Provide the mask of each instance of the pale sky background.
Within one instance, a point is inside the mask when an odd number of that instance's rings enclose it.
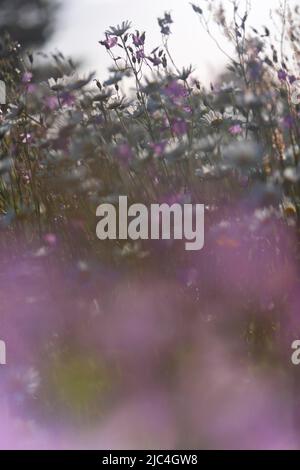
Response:
[[[104,79],[107,75],[107,68],[111,63],[104,47],[99,45],[98,41],[104,38],[104,31],[111,25],[115,25],[124,20],[130,20],[135,28],[147,33],[146,51],[149,51],[161,43],[161,36],[157,20],[157,16],[163,16],[164,11],[171,11],[174,22],[172,26],[172,35],[170,39],[170,48],[177,64],[181,67],[193,64],[201,81],[207,84],[215,78],[227,61],[213,42],[202,29],[199,20],[190,5],[190,0],[62,0],[62,6],[58,16],[57,31],[47,45],[46,50],[54,52],[59,49],[66,55],[82,61],[84,71],[95,70],[97,78]],[[265,24],[270,25],[270,9],[280,5],[280,0],[252,0],[252,7],[249,24],[256,27]],[[226,8],[232,10],[231,0],[224,0],[223,3]],[[194,0],[194,3],[200,6],[204,4],[207,0]],[[297,0],[288,0],[291,6],[296,4]],[[241,5],[245,0],[240,0]],[[225,44],[223,39],[222,46]]]

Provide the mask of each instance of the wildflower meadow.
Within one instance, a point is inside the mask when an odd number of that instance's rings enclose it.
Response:
[[[229,9],[212,0],[187,4],[215,46],[226,56],[227,67],[205,87],[192,64],[180,69],[170,47],[170,38],[177,25],[171,12],[163,12],[153,26],[161,31],[161,41],[154,49],[147,44],[151,33],[128,19],[99,33],[99,53],[109,55],[111,63],[104,80],[96,72],[82,73],[80,66],[60,52],[47,55],[47,67],[40,66],[41,53],[24,47],[10,34],[0,31],[0,78],[3,84],[0,108],[0,326],[0,449],[300,449],[300,368],[296,340],[300,340],[299,216],[300,210],[300,9],[285,2],[274,13],[277,28],[253,27],[248,18],[250,2],[225,1]],[[128,205],[179,207],[201,204],[204,208],[204,241],[201,249],[187,250],[181,237],[139,237],[136,226],[135,237],[97,237],[97,206],[108,203],[117,213],[121,196],[127,196]],[[222,42],[215,38],[210,25],[215,21],[223,35]]]

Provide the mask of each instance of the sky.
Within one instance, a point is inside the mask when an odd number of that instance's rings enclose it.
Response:
[[[58,15],[56,32],[46,47],[46,52],[60,50],[66,55],[81,60],[84,72],[93,70],[101,81],[107,76],[107,67],[112,64],[103,46],[99,45],[98,41],[104,38],[104,32],[109,26],[118,24],[124,20],[130,20],[135,28],[146,32],[149,51],[161,43],[161,36],[157,21],[157,16],[163,16],[164,11],[171,11],[174,21],[170,43],[170,48],[177,64],[180,67],[193,64],[201,81],[208,85],[226,64],[226,59],[213,42],[202,29],[197,16],[193,11],[190,5],[190,0],[62,0],[62,5]],[[265,24],[270,25],[270,8],[280,4],[280,0],[252,0],[252,7],[250,17],[250,23],[254,26]],[[231,0],[224,0],[223,3],[226,9],[232,9]],[[194,0],[200,7],[207,0]],[[290,0],[291,5],[295,4],[296,0]],[[214,33],[218,36],[218,32],[215,28]],[[225,41],[220,38],[223,46]],[[240,0],[241,5],[245,0]]]

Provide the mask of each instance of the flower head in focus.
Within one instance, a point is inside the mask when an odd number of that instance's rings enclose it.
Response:
[[[114,27],[115,26],[111,26],[106,32],[107,37],[108,36],[112,36],[121,37],[131,28],[131,22],[127,21],[123,21],[121,24]]]

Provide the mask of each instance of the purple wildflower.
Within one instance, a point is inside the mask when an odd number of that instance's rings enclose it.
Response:
[[[136,51],[136,56],[137,60],[143,60],[145,58],[145,54],[144,49],[140,49]]]
[[[176,98],[174,99],[185,98],[187,95],[187,91],[184,86],[179,83],[178,81],[174,80],[173,79],[165,88],[165,94],[170,98]]]
[[[106,40],[102,41],[99,41],[100,44],[106,47],[107,50],[109,50],[117,45],[118,41],[118,38],[114,36],[107,36]]]
[[[31,83],[33,75],[31,72],[26,71],[26,72],[23,73],[22,78],[21,80],[25,87],[25,89],[27,92],[28,93],[34,93],[36,89],[36,85],[35,85],[32,83]]]
[[[294,120],[293,116],[292,116],[289,114],[283,118],[282,123],[283,127],[287,129],[291,129],[295,123]]]
[[[45,234],[43,238],[44,238],[44,240],[48,245],[52,246],[56,245],[57,241],[57,238],[55,234],[53,233],[49,233]]]
[[[133,153],[131,148],[128,143],[123,143],[119,145],[116,150],[116,155],[120,160],[121,164],[125,164],[125,166],[129,164],[133,157]]]
[[[140,47],[144,46],[145,40],[145,34],[144,32],[141,36],[138,31],[135,32],[137,33],[132,35],[133,43],[135,46],[136,47]]]
[[[162,141],[161,142],[153,143],[150,144],[150,148],[153,150],[155,155],[159,157],[162,156],[165,150],[167,143],[168,142]]]
[[[75,103],[75,100],[74,95],[73,95],[69,93],[65,92],[60,95],[60,100],[62,105],[71,106]]]
[[[242,133],[242,128],[240,124],[235,124],[233,125],[229,128],[229,131],[232,136],[233,135],[238,135]]]
[[[278,76],[279,80],[284,81],[286,81],[287,77],[288,76],[286,71],[282,69],[281,68],[278,72]]]
[[[192,112],[192,108],[189,106],[185,106],[181,109],[184,109],[182,110],[188,114],[191,114]]]
[[[34,75],[30,72],[27,71],[23,73],[22,78],[22,82],[23,84],[27,84],[31,82],[33,76]]]
[[[48,109],[53,110],[57,109],[59,106],[58,98],[55,96],[49,96],[45,98],[45,104]]]
[[[177,118],[171,121],[171,129],[174,134],[178,136],[180,136],[186,133],[188,128],[187,125],[187,124],[183,119]]]
[[[161,33],[164,35],[170,35],[171,32],[169,24],[170,26],[173,22],[172,18],[170,13],[166,12],[165,11],[164,17],[160,18],[158,18],[158,23],[161,29]]]
[[[150,61],[154,66],[158,66],[161,65],[162,62],[160,58],[155,55],[153,57],[149,56],[148,58]]]

